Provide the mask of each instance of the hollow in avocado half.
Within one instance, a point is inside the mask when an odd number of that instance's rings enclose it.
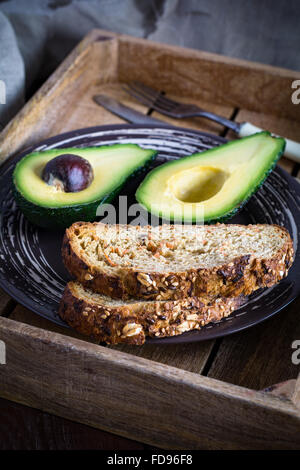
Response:
[[[233,141],[212,149],[163,164],[150,172],[148,174],[137,190],[136,195],[137,201],[153,214],[167,220],[190,222],[211,222],[223,220],[233,215],[261,185],[283,153],[286,141],[282,138],[272,137],[269,132],[264,131],[239,140]]]
[[[157,152],[150,149],[144,149],[134,144],[117,144],[110,146],[79,148],[56,149],[28,154],[17,163],[13,175],[14,193],[17,204],[26,217],[32,222],[41,227],[54,229],[67,227],[76,221],[95,221],[97,208],[100,204],[110,202],[118,193],[129,176],[135,173],[149,163],[155,156]]]

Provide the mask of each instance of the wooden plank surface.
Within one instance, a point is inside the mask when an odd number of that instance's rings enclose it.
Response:
[[[266,113],[260,112],[260,113],[251,111],[244,109],[240,109],[237,114],[235,120],[238,122],[242,122],[247,121],[258,126],[275,134],[281,135],[287,138],[293,139],[299,141],[300,139],[300,105],[299,108],[297,119],[289,119],[285,117],[272,115]]]
[[[81,334],[77,333],[74,329],[70,328],[66,328],[50,321],[40,316],[19,304],[17,304],[15,308],[10,312],[9,318],[15,321],[34,326],[41,329],[54,332],[59,333],[66,336],[69,336],[85,340],[86,341],[95,343],[96,342],[89,338],[84,338]]]
[[[273,318],[262,323],[243,332],[224,338],[223,339],[207,376],[252,389],[260,390],[285,380],[297,378],[299,371],[299,366],[292,364],[292,354],[294,351],[291,346],[294,340],[300,339],[300,324],[299,320],[300,306],[300,298],[288,306]]]
[[[87,426],[46,413],[42,411],[27,407],[0,398],[0,450],[99,450],[124,451],[143,450],[147,447],[143,444]]]
[[[201,343],[166,345],[145,344],[145,345],[139,347],[126,345],[109,346],[110,348],[133,355],[138,357],[142,357],[146,359],[175,367],[192,372],[200,374],[202,373],[204,368],[211,353],[215,342],[213,340]]]
[[[97,345],[30,326],[2,317],[0,321],[0,337],[7,345],[7,364],[0,367],[0,397],[11,398],[12,389],[15,401],[76,421],[163,448],[180,449],[300,449],[300,411],[288,400],[224,383],[199,375],[106,348]],[[26,354],[26,369],[23,361]],[[244,434],[240,429],[248,429]]]
[[[106,83],[104,84],[92,84],[81,96],[79,100],[72,101],[69,105],[69,109],[64,118],[62,127],[60,122],[56,123],[51,129],[51,133],[52,135],[80,128],[87,127],[114,124],[125,124],[126,121],[113,114],[97,104],[93,100],[93,96],[97,94],[103,94],[113,98],[134,109],[147,115],[148,108],[138,103],[133,99],[122,89],[122,85],[118,83]]]

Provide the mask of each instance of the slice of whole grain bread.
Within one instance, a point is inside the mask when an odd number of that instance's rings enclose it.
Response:
[[[59,316],[80,333],[91,337],[99,341],[111,344],[126,343],[139,345],[144,343],[146,336],[162,338],[161,337],[178,335],[190,330],[197,329],[213,321],[218,321],[229,315],[245,301],[244,297],[227,298],[215,298],[208,296],[197,298],[190,297],[184,300],[166,301],[143,301],[133,300],[129,301],[115,300],[84,288],[79,282],[69,282],[66,287],[60,303]]]
[[[173,300],[202,295],[231,296],[247,295],[259,288],[272,286],[286,276],[293,261],[293,243],[287,230],[276,225],[250,225],[246,226],[225,224],[199,226],[191,225],[165,225],[157,227],[146,226],[112,225],[79,222],[72,225],[65,233],[62,250],[63,260],[71,275],[91,290],[115,298],[128,299],[132,297],[142,299]]]

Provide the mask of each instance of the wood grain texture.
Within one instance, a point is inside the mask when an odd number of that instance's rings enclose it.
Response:
[[[198,373],[202,372],[213,347],[214,341],[209,341],[204,343],[176,345],[144,345],[140,347],[136,346],[121,345],[115,346],[109,346],[117,351],[126,352],[130,354],[157,362],[169,365],[193,372]],[[55,332],[67,336],[78,338],[89,342],[96,343],[95,341],[81,335],[71,328],[64,328],[32,312],[21,305],[17,305],[10,315],[10,319],[45,330]]]
[[[175,368],[150,361],[55,333],[49,332],[4,318],[0,318],[0,338],[7,344],[7,365],[0,367],[1,396],[54,414],[163,448],[184,449],[293,449],[300,448],[300,412],[290,401],[259,392],[248,390]],[[24,368],[24,357],[26,353],[26,368]],[[240,429],[248,429],[245,434]]]
[[[288,380],[297,378],[299,371],[299,366],[292,363],[292,344],[294,340],[300,339],[300,327],[299,318],[300,298],[285,308],[284,310],[274,317],[241,333],[230,336],[223,339],[214,361],[209,371],[208,376],[227,382],[254,389],[261,390],[274,384]]]
[[[281,116],[277,116],[269,114],[262,112],[255,112],[242,109],[239,110],[235,119],[238,122],[242,122],[247,121],[252,123],[258,126],[275,134],[282,135],[285,137],[296,140],[300,141],[300,106],[299,108],[297,118],[293,119],[289,119],[285,117]]]
[[[155,86],[163,89],[168,93],[200,99],[217,104],[287,117],[291,119],[299,117],[299,108],[291,102],[292,87],[292,81],[300,78],[300,72],[293,71],[204,52],[173,46],[163,45],[126,36],[119,36],[119,77],[121,81],[139,80],[150,86]]]
[[[110,346],[110,348],[136,356],[151,360],[160,363],[175,367],[192,372],[200,374],[202,373],[206,363],[214,345],[214,340],[201,343],[165,345],[159,344],[158,345],[152,344],[146,344],[139,347],[126,345]]]
[[[55,123],[51,130],[52,135],[69,131],[75,129],[87,127],[114,124],[123,124],[127,123],[126,121],[113,114],[93,101],[93,96],[97,94],[102,94],[111,97],[124,104],[144,114],[147,114],[148,108],[138,103],[122,90],[122,85],[119,83],[110,83],[106,84],[92,84],[79,99],[71,102],[68,106],[68,110],[64,116],[63,125],[59,122]]]
[[[297,379],[292,379],[285,381],[271,386],[266,389],[262,390],[275,396],[285,397],[286,398],[290,400],[292,400],[294,395],[296,383]]]
[[[112,434],[46,413],[42,411],[23,406],[6,400],[0,399],[0,450],[102,450],[123,451],[142,450],[146,447],[143,444],[119,437]]]
[[[300,374],[299,374],[295,384],[295,388],[292,397],[292,401],[299,410],[300,408]]]
[[[50,321],[40,316],[26,308],[18,304],[9,315],[10,319],[15,321],[34,326],[41,329],[54,332],[59,333],[63,335],[77,338],[82,339],[89,342],[96,343],[92,339],[84,337],[71,328],[65,328]]]

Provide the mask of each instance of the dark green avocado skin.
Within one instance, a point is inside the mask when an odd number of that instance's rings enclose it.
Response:
[[[111,202],[118,193],[121,188],[119,188],[103,199],[90,203],[74,206],[54,208],[48,208],[36,205],[24,198],[18,190],[14,186],[14,197],[19,208],[28,220],[38,226],[47,229],[63,229],[68,227],[77,221],[95,221],[97,209],[100,204]]]
[[[96,215],[99,205],[112,202],[114,198],[118,195],[124,185],[130,178],[135,176],[140,173],[149,166],[151,162],[155,159],[157,152],[153,152],[153,154],[146,164],[138,168],[128,177],[124,183],[108,194],[99,200],[88,203],[54,208],[45,207],[37,205],[27,200],[18,190],[14,183],[13,186],[14,197],[19,208],[28,220],[39,227],[52,230],[61,229],[65,229],[77,221],[92,222],[96,220],[97,215]]]

